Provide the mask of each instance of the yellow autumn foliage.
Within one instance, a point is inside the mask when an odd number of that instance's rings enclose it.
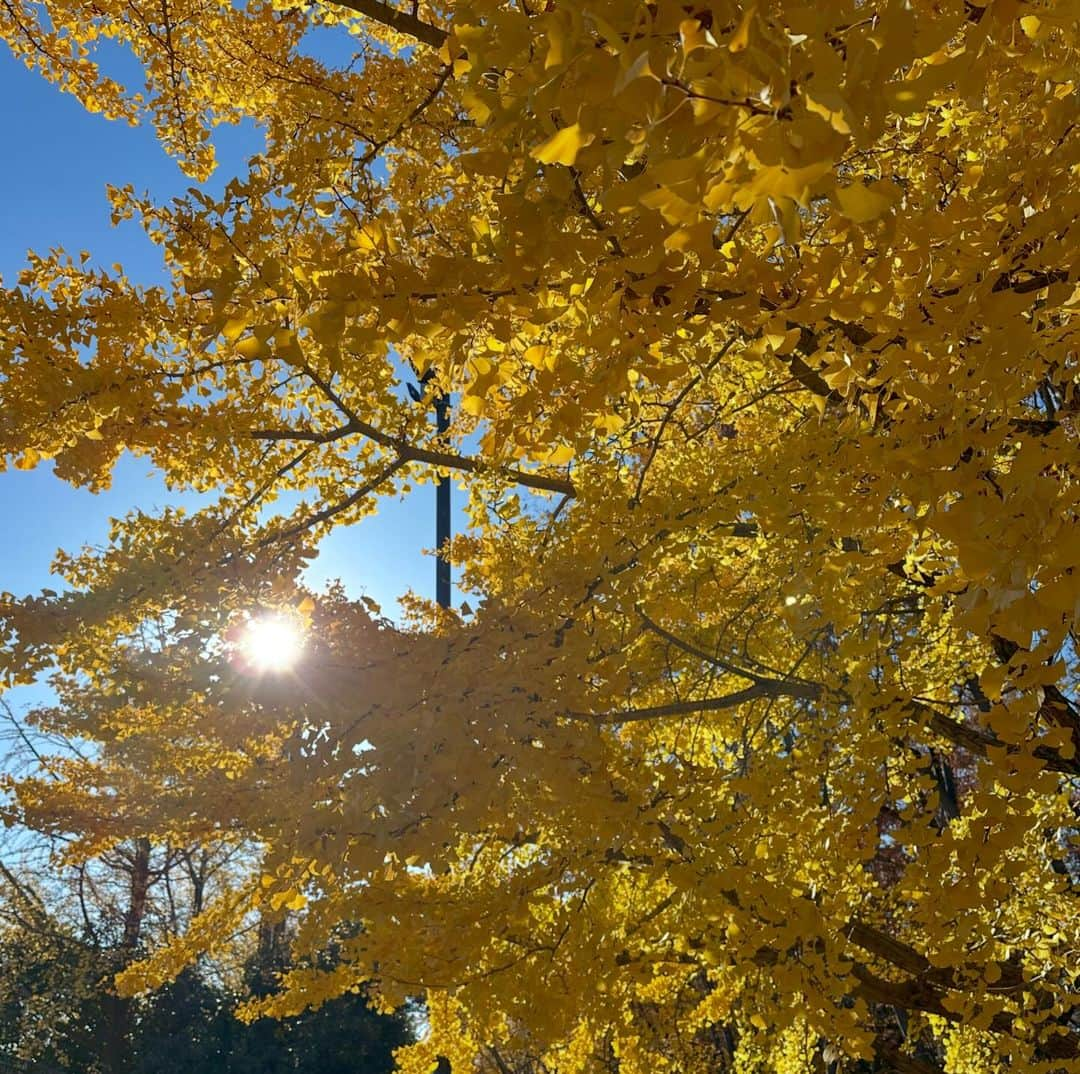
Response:
[[[455,1073],[513,1062],[550,1072],[849,1071],[860,1058],[903,1074],[1080,1071],[1077,988],[1077,703],[1080,143],[1076,0],[758,0],[611,0],[277,3],[16,0],[0,13],[0,33],[17,55],[93,110],[149,125],[195,181],[210,174],[214,125],[256,119],[265,141],[246,173],[163,206],[129,188],[110,191],[116,219],[138,218],[161,250],[169,282],[153,288],[61,251],[35,256],[0,296],[0,450],[6,463],[101,489],[124,451],[150,458],[176,488],[219,491],[214,507],[118,519],[108,549],[59,557],[64,593],[4,598],[0,666],[9,685],[56,666],[60,705],[38,719],[95,747],[46,778],[9,781],[14,819],[76,837],[69,854],[93,853],[130,834],[247,838],[265,849],[258,877],[179,942],[123,976],[130,991],[158,984],[252,913],[297,913],[300,954],[353,926],[333,972],[299,971],[245,1014],[285,1014],[366,982],[383,1005],[426,996],[432,1035],[399,1060],[413,1074],[448,1056]],[[415,599],[401,628],[338,590],[310,595],[300,578],[324,535],[442,473],[465,486],[472,526],[451,548],[475,613],[459,615]],[[311,636],[292,674],[256,677],[230,658],[238,623],[255,608],[302,608]],[[111,80],[98,54],[128,48],[147,74],[140,92]],[[432,429],[429,404],[446,392],[456,404],[449,433]],[[301,491],[305,501],[289,514],[264,511],[279,495]],[[340,63],[318,44],[331,32],[356,56]],[[418,405],[400,389],[410,365],[425,397]],[[143,624],[166,621],[169,637],[148,647]]]

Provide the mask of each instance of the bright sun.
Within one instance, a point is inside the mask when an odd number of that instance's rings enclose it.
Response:
[[[301,655],[304,645],[304,638],[299,624],[283,616],[265,616],[250,621],[244,628],[240,642],[240,647],[246,659],[253,668],[262,671],[286,671],[294,665]]]

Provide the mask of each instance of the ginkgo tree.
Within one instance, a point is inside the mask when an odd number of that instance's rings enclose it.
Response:
[[[217,197],[199,186],[167,205],[129,188],[109,191],[116,219],[138,218],[167,266],[169,284],[149,288],[85,256],[35,255],[0,300],[0,447],[10,464],[100,489],[123,452],[149,457],[174,487],[219,491],[214,507],[118,519],[107,548],[57,557],[65,591],[4,600],[2,664],[9,684],[53,668],[60,703],[40,720],[95,748],[11,789],[11,819],[77,836],[68,853],[89,855],[130,836],[249,839],[265,849],[259,870],[204,910],[183,939],[119,978],[129,992],[155,987],[228,939],[249,915],[302,911],[297,963],[350,927],[332,970],[296,970],[245,1015],[286,1014],[364,985],[387,1007],[424,995],[431,1034],[399,1055],[402,1069],[576,1071],[896,1072],[1080,1071],[1077,626],[1080,597],[1077,478],[1080,149],[1076,0],[758,0],[455,0],[445,3],[11,0],[0,23],[11,50],[93,111],[154,126],[164,147],[198,183],[212,171],[214,125],[255,119],[263,147]],[[449,547],[476,612],[461,615],[415,600],[404,628],[338,589],[308,594],[302,572],[328,531],[370,515],[379,499],[443,477],[466,487],[472,526]],[[237,630],[258,613],[298,616],[309,636],[289,674],[255,674],[236,657]],[[104,62],[120,47],[142,62],[144,87],[121,86]],[[448,394],[455,404],[448,432],[429,423],[431,404]],[[337,65],[319,45],[332,30],[355,55]],[[165,643],[146,645],[145,623],[168,623]],[[275,512],[276,497],[300,491],[300,507]]]

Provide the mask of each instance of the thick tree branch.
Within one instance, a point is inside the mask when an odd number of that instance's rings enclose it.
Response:
[[[814,700],[821,696],[822,690],[819,685],[796,682],[785,682],[777,680],[762,680],[743,690],[719,697],[692,700],[638,709],[631,709],[601,713],[590,713],[570,711],[563,714],[571,719],[605,725],[619,725],[674,716],[691,715],[704,712],[726,710],[751,701],[785,697],[802,700]]]
[[[912,946],[856,918],[852,918],[839,930],[844,938],[880,960],[908,974],[910,979],[899,981],[885,980],[859,961],[854,962],[851,973],[856,982],[853,993],[869,1003],[936,1014],[952,1022],[961,1021],[961,1016],[947,1007],[943,1001],[948,993],[966,990],[964,975],[951,966],[936,967]],[[1033,988],[1032,980],[1025,978],[1022,964],[1017,959],[996,962],[999,976],[994,988],[996,993],[1017,992]],[[1039,1045],[1039,1052],[1047,1058],[1073,1058],[1080,1054],[1080,1035],[1070,1033],[1046,1037]],[[760,967],[771,967],[783,962],[786,956],[775,947],[763,946],[754,955],[753,962]],[[1005,1010],[994,1015],[988,1027],[992,1033],[1014,1035],[1014,1016]],[[933,1069],[918,1065],[908,1066],[891,1062],[898,1074],[917,1071],[921,1074]],[[723,891],[722,895],[732,905],[741,908],[741,901],[736,891]]]
[[[255,439],[277,441],[302,441],[320,444],[330,443],[351,435],[362,435],[393,452],[401,462],[419,462],[447,469],[471,473],[490,473],[522,486],[572,497],[577,491],[570,480],[525,471],[512,467],[489,467],[475,458],[415,446],[399,438],[387,434],[365,422],[351,418],[347,423],[326,433],[305,429],[290,429],[284,430],[262,429],[251,430],[248,435]]]
[[[928,959],[911,946],[853,917],[845,926],[843,930],[844,937],[879,958],[913,975],[918,976],[929,973],[933,968]]]
[[[992,733],[977,727],[962,724],[922,703],[914,703],[911,708],[923,721],[928,730],[984,759],[988,756],[988,750],[992,748],[1003,749],[1011,753],[1019,752],[1020,747],[1004,743]],[[1064,758],[1057,748],[1039,744],[1032,752],[1033,756],[1041,759],[1048,770],[1080,776],[1080,757]]]
[[[361,431],[354,425],[351,423],[326,432],[307,429],[260,429],[252,430],[247,434],[254,439],[265,441],[302,441],[317,444],[328,444],[351,435],[357,435]]]
[[[945,989],[923,978],[899,982],[888,981],[876,975],[863,964],[854,963],[851,974],[858,982],[854,993],[870,1003],[935,1014],[953,1023],[962,1022],[962,1015],[944,1006]],[[1056,1059],[1076,1058],[1080,1051],[1080,1039],[1075,1032],[1062,1035],[1047,1036],[1039,1041],[1038,1052],[1043,1058]],[[992,1017],[988,1028],[990,1032],[1010,1036],[1016,1035],[1016,1017],[1008,1011],[1000,1011]]]
[[[935,1014],[951,1021],[958,1021],[958,1016],[943,1006],[941,994],[918,979],[914,980],[894,982],[878,977],[864,965],[856,962],[852,968],[852,976],[859,982],[854,992],[870,1003],[886,1005]]]
[[[381,0],[335,0],[342,6],[349,8],[366,17],[434,48],[440,48],[448,37],[447,32],[408,13],[395,8]]]

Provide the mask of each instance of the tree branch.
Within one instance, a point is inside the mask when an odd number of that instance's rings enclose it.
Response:
[[[490,473],[522,486],[572,497],[576,496],[576,489],[570,480],[525,471],[512,467],[489,467],[474,458],[416,447],[404,444],[398,449],[402,457],[409,461],[423,462],[436,466],[472,473]]]
[[[739,337],[733,334],[712,358],[704,369],[690,379],[667,408],[656,433],[651,442],[649,452],[640,470],[634,494],[631,500],[631,507],[636,507],[640,500],[647,474],[660,446],[665,431],[676,411],[693,388],[707,377],[718,362],[722,360]]]
[[[722,658],[714,656],[676,636],[652,620],[638,603],[634,608],[647,628],[686,654],[720,669],[724,670],[755,683],[769,682],[771,680],[729,663]]]
[[[1005,749],[1009,753],[1017,753],[1021,747],[1003,742],[992,733],[977,727],[962,724],[920,702],[914,702],[911,707],[913,712],[922,719],[928,730],[982,758],[987,758],[989,748]],[[1080,775],[1080,755],[1065,759],[1058,748],[1045,745],[1036,745],[1031,754],[1042,760],[1048,770],[1074,775]]]
[[[308,429],[288,429],[284,430],[264,429],[251,430],[248,435],[254,439],[266,441],[301,441],[319,444],[327,444],[351,435],[359,434],[361,430],[351,423],[326,432],[320,432]]]
[[[896,1074],[943,1074],[943,1069],[912,1056],[906,1055],[898,1050],[895,1046],[878,1038],[874,1045],[877,1058]]]
[[[576,495],[575,486],[568,480],[525,471],[512,467],[488,467],[474,458],[446,452],[417,447],[397,437],[392,436],[360,420],[351,419],[347,423],[326,433],[306,429],[286,430],[261,429],[251,430],[248,435],[259,440],[296,440],[322,444],[330,443],[350,435],[362,435],[393,452],[401,462],[420,462],[443,468],[470,473],[490,472],[522,486],[572,497]]]
[[[326,521],[341,513],[373,492],[399,469],[406,464],[406,460],[399,458],[394,460],[374,477],[339,503],[327,507],[283,531],[273,533],[264,538],[258,543],[257,547],[263,547],[286,540],[308,530],[322,522]]]
[[[393,132],[382,139],[374,141],[357,163],[359,167],[368,164],[387,146],[395,142],[406,126],[419,117],[435,100],[451,75],[453,70],[453,64],[446,64],[441,70],[437,81],[427,94],[396,127]]]
[[[755,700],[785,697],[803,700],[813,700],[819,698],[823,690],[817,685],[794,682],[788,683],[775,680],[763,680],[741,691],[719,697],[700,699],[638,709],[632,709],[603,713],[587,713],[571,711],[564,713],[566,717],[585,722],[614,725],[651,720],[672,716],[690,715],[703,712],[725,710]]]
[[[399,33],[406,35],[434,48],[441,48],[448,36],[447,32],[408,13],[395,8],[381,0],[336,0],[337,3],[392,29]]]

